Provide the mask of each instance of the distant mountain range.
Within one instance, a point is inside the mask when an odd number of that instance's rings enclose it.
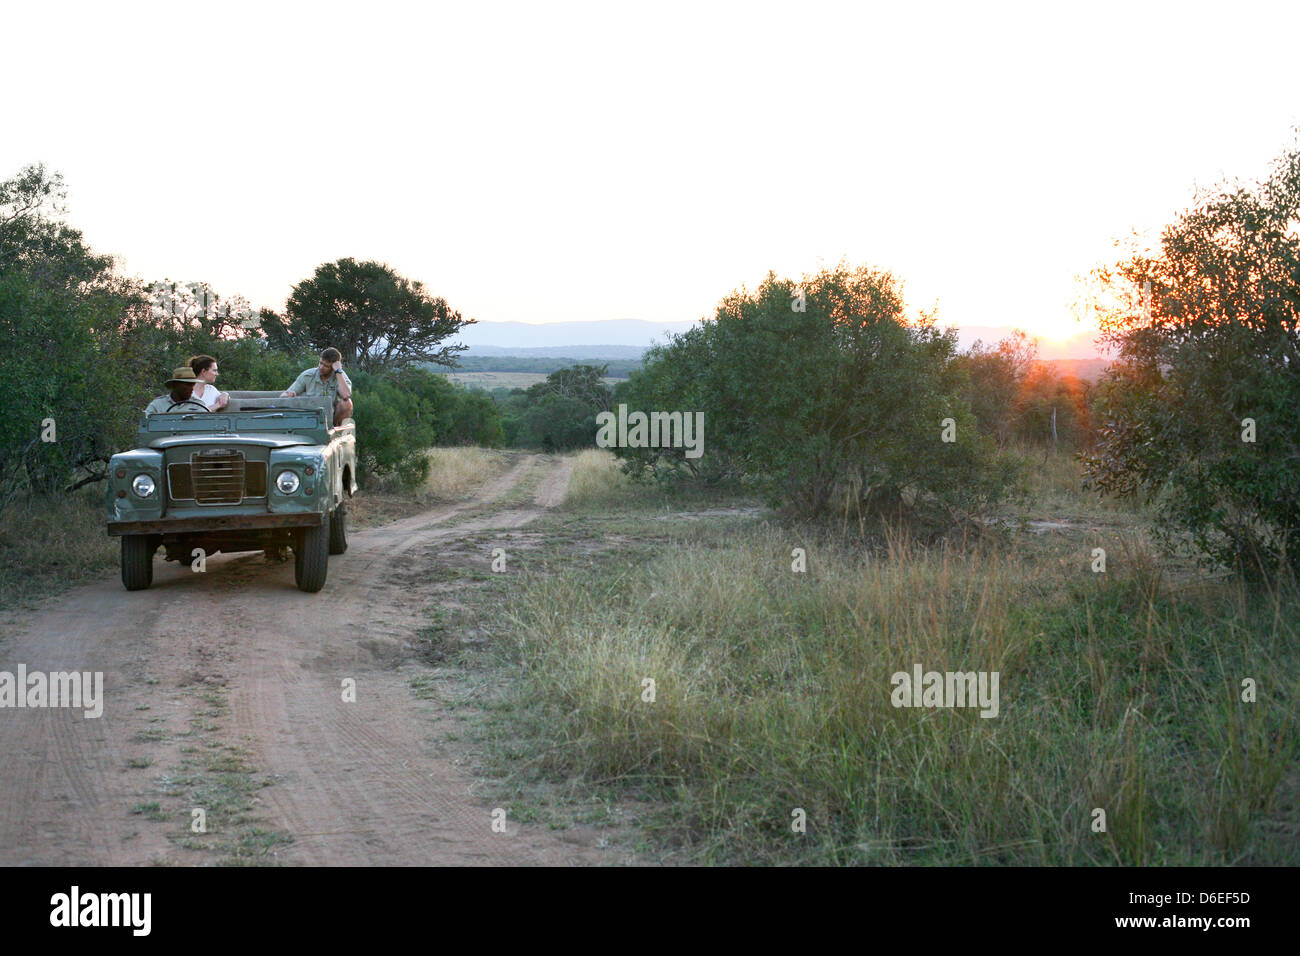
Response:
[[[586,345],[561,345],[541,347],[513,347],[482,345],[471,346],[462,356],[481,357],[565,358],[584,360],[640,359],[646,350],[646,346],[588,344]]]
[[[470,346],[463,355],[484,356],[560,357],[581,360],[637,359],[653,342],[665,342],[669,335],[682,332],[696,325],[697,321],[655,322],[631,319],[541,323],[481,321],[464,329],[447,343]],[[1103,354],[1094,343],[1095,332],[1085,332],[1061,341],[1039,340],[1039,357],[1045,360],[1098,360]],[[966,326],[957,328],[961,349],[968,349],[977,339],[992,345],[1012,334],[1013,327]]]
[[[654,342],[664,342],[670,333],[679,333],[695,325],[696,321],[656,322],[631,319],[615,319],[581,322],[530,323],[515,321],[497,322],[481,321],[464,329],[447,343],[468,345],[477,354],[527,354],[526,350],[559,348],[564,355],[579,358],[621,358],[636,357]],[[602,350],[600,354],[578,355],[573,352],[574,346],[589,350]]]

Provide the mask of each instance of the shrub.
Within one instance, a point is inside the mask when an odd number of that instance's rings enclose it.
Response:
[[[968,403],[959,395],[960,374],[953,364],[956,346],[955,332],[938,332],[929,321],[910,326],[903,319],[903,302],[889,273],[843,266],[794,282],[770,275],[752,295],[741,290],[723,299],[714,318],[649,355],[644,374],[634,377],[624,393],[638,404],[655,400],[663,411],[704,412],[704,458],[718,456],[708,472],[677,449],[663,453],[618,449],[637,471],[651,458],[669,458],[704,475],[744,472],[773,505],[790,505],[797,513],[816,515],[840,509],[877,513],[905,510],[947,520],[979,511],[1001,494],[1009,476],[1009,464],[995,459],[992,441],[980,433]]]
[[[1121,495],[1142,493],[1154,500],[1169,544],[1177,531],[1188,533],[1208,561],[1258,574],[1300,565],[1300,417],[1300,243],[1300,149],[1293,149],[1278,160],[1270,177],[1252,190],[1234,186],[1206,196],[1164,230],[1158,255],[1136,254],[1100,276],[1128,300],[1103,318],[1103,331],[1120,349],[1120,360],[1097,387],[1098,450],[1086,459],[1089,483],[1100,490]]]
[[[450,444],[462,445],[467,444],[491,447],[501,447],[506,443],[497,403],[481,390],[458,389],[457,399],[447,428],[441,438]]]
[[[556,393],[545,394],[524,412],[517,438],[519,444],[554,452],[593,446],[596,432],[595,410],[581,399]]]
[[[358,371],[350,374],[358,392],[352,415],[356,424],[358,464],[363,476],[394,477],[403,487],[412,488],[422,483],[428,474],[429,461],[425,451],[436,442],[438,420],[436,410],[422,404],[419,395],[392,378]]]

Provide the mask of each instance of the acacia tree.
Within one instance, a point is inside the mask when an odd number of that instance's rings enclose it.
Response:
[[[312,277],[296,285],[287,300],[285,320],[269,313],[263,313],[263,327],[270,341],[304,343],[317,350],[332,346],[339,349],[345,362],[367,371],[401,368],[420,361],[455,367],[454,355],[467,346],[438,346],[441,341],[474,321],[451,309],[444,298],[431,296],[421,282],[407,279],[383,263],[346,258],[317,267]]]
[[[527,392],[531,400],[538,401],[546,395],[555,394],[579,401],[596,412],[610,410],[612,391],[602,380],[608,373],[608,365],[576,364],[550,373],[545,381],[530,386]]]
[[[1293,147],[1276,161],[1269,176],[1252,189],[1229,183],[1207,193],[1163,231],[1158,253],[1138,253],[1099,274],[1102,282],[1127,293],[1124,303],[1102,316],[1103,334],[1120,349],[1120,361],[1098,386],[1098,451],[1085,460],[1089,483],[1107,493],[1149,495],[1155,502],[1167,537],[1173,530],[1187,532],[1210,560],[1254,573],[1300,564],[1300,372],[1300,148]]]

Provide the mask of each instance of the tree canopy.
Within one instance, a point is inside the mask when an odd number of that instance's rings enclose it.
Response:
[[[908,324],[895,278],[884,271],[842,265],[795,282],[770,274],[754,293],[738,290],[719,303],[715,318],[647,354],[645,370],[616,392],[615,399],[639,410],[703,412],[706,434],[701,460],[689,463],[681,449],[618,449],[634,470],[671,464],[708,479],[743,473],[773,501],[811,515],[837,510],[895,512],[904,507],[955,518],[971,513],[1000,492],[1001,479],[992,467],[992,444],[980,434],[969,405],[957,389],[955,333],[936,330],[931,323]]]
[[[318,266],[312,277],[296,285],[288,298],[285,319],[264,313],[262,326],[273,346],[306,346],[317,351],[332,346],[340,350],[345,363],[367,371],[401,368],[420,361],[455,367],[454,355],[466,346],[439,346],[442,341],[473,321],[452,310],[444,298],[432,296],[421,282],[405,278],[383,263],[346,258]]]
[[[1103,318],[1103,332],[1120,350],[1120,360],[1102,382],[1097,453],[1087,459],[1089,481],[1101,490],[1121,494],[1144,492],[1155,500],[1165,531],[1186,531],[1211,560],[1257,572],[1285,564],[1300,565],[1300,358],[1300,148],[1293,147],[1276,161],[1268,178],[1250,188],[1228,183],[1201,195],[1196,204],[1163,230],[1158,253],[1138,252],[1100,275],[1103,282],[1125,295]]]
[[[93,469],[126,434],[120,407],[132,393],[132,383],[114,369],[123,354],[124,335],[131,306],[140,302],[131,285],[112,274],[112,257],[97,255],[86,246],[81,233],[62,222],[65,188],[62,177],[37,163],[0,185],[0,379],[20,389],[0,417],[0,510],[25,478],[29,486],[45,492],[64,486],[77,469]]]

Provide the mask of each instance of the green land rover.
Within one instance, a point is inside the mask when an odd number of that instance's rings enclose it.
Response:
[[[190,403],[173,411],[141,418],[138,448],[112,456],[106,498],[108,534],[121,536],[121,577],[127,590],[145,589],[152,583],[154,554],[161,544],[167,559],[189,564],[199,553],[294,550],[296,585],[305,592],[317,592],[325,585],[329,555],[346,551],[346,502],[356,491],[355,425],[351,419],[334,428],[330,399],[313,397],[282,398],[278,392],[231,391],[229,405],[218,412],[201,411]]]

